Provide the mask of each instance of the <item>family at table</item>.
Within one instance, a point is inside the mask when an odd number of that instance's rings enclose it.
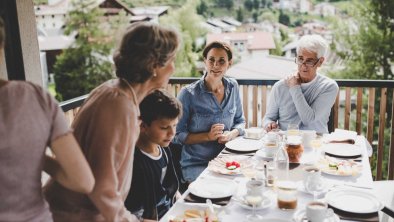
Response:
[[[127,29],[113,57],[117,79],[109,80],[93,90],[80,109],[70,129],[55,99],[38,86],[27,82],[0,80],[0,122],[1,141],[0,148],[0,221],[159,221],[187,194],[180,196],[179,183],[194,184],[203,176],[210,173],[206,169],[211,161],[224,153],[225,145],[245,136],[245,119],[237,80],[226,77],[226,72],[233,63],[233,51],[227,43],[216,41],[208,43],[202,53],[206,70],[199,80],[182,88],[177,99],[164,90],[175,68],[174,63],[180,42],[179,34],[173,29],[146,22],[133,24]],[[295,60],[297,71],[273,85],[262,127],[268,133],[286,132],[291,124],[301,131],[310,130],[320,134],[328,134],[327,122],[338,91],[338,86],[335,81],[318,73],[318,68],[323,64],[328,46],[324,39],[317,35],[306,35],[300,39]],[[171,143],[181,147],[181,174],[177,174],[175,159],[169,147]],[[244,185],[250,193],[257,192],[255,187],[261,188],[266,183],[254,178],[254,180],[236,182]],[[293,184],[277,182],[278,194],[289,195],[294,189]],[[3,23],[0,19],[0,46],[3,51],[5,35]],[[51,177],[41,190],[41,171],[47,172]],[[315,201],[315,208],[327,208],[327,203]],[[314,221],[324,221],[318,216],[310,216]],[[289,170],[287,178],[292,178],[295,171]],[[249,219],[259,218],[255,212]],[[45,152],[47,147],[51,148],[52,154]],[[223,221],[237,221],[228,218]],[[209,217],[212,222],[216,219]]]

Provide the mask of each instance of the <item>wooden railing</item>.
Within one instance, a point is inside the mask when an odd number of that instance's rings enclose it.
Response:
[[[339,128],[356,131],[359,135],[364,135],[373,147],[374,153],[371,159],[371,163],[375,180],[390,179],[394,179],[394,121],[392,117],[394,112],[394,98],[393,93],[394,85],[394,81],[364,80],[337,80],[340,90],[335,103],[331,111],[329,126],[330,131]],[[240,88],[245,116],[247,123],[247,127],[255,126],[262,127],[262,119],[265,114],[270,91],[272,85],[279,80],[243,80],[238,80]],[[82,96],[62,103],[60,103],[68,118],[71,122],[86,96]],[[167,88],[169,92],[176,96],[182,87],[197,80],[197,78],[172,78]]]

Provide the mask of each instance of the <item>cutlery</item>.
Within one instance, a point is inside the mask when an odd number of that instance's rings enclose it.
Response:
[[[385,205],[381,211],[383,212],[392,218],[394,218],[394,211],[386,206]]]

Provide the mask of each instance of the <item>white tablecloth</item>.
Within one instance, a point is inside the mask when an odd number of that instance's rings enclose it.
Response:
[[[357,136],[356,144],[363,148],[363,157],[362,161],[363,169],[359,176],[353,177],[342,177],[322,174],[328,183],[335,184],[335,188],[338,186],[345,187],[349,189],[359,189],[347,185],[363,186],[373,188],[373,181],[367,151],[367,147],[365,143],[365,137],[361,136]],[[266,187],[264,193],[267,196],[272,200],[272,205],[268,208],[257,212],[265,218],[263,219],[273,219],[271,221],[275,221],[274,219],[280,219],[291,222],[294,215],[297,211],[303,210],[308,202],[312,201],[313,197],[312,195],[301,191],[298,192],[298,204],[297,209],[288,211],[280,210],[277,206],[276,194],[273,188]],[[219,215],[222,222],[237,222],[246,221],[246,215],[251,213],[251,211],[243,208],[235,201],[231,200],[231,202],[221,211]],[[172,217],[183,213],[185,209],[203,206],[201,204],[185,203],[183,199],[185,197],[189,194],[188,189],[181,198],[160,221],[167,222]],[[241,175],[234,176],[217,174],[206,169],[200,176],[198,179],[206,177],[225,178],[234,179],[238,184],[237,196],[246,193],[246,184],[247,179]],[[312,152],[311,150],[305,150],[301,162],[307,162],[311,158]],[[372,189],[361,189],[368,192],[372,192]],[[324,198],[323,194],[320,198]]]

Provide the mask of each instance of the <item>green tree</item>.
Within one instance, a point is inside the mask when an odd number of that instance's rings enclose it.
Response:
[[[285,14],[282,10],[280,10],[279,17],[279,23],[281,23],[288,26],[289,24],[290,26],[290,19],[289,15]]]
[[[181,32],[182,40],[181,46],[177,54],[176,63],[176,70],[173,76],[199,76],[199,74],[196,70],[195,64],[199,57],[199,52],[197,51],[195,43],[197,38],[204,36],[206,34],[206,30],[200,25],[204,22],[202,17],[197,14],[196,9],[197,1],[189,0],[180,8],[173,11],[170,11],[168,15],[162,16],[160,19],[160,23],[165,25],[174,26]]]
[[[244,6],[248,11],[252,11],[253,7],[253,1],[251,0],[245,0],[244,5]]]
[[[241,7],[239,7],[236,12],[237,16],[236,17],[238,21],[243,22],[244,18],[244,16],[243,11]]]
[[[260,14],[256,11],[255,10],[252,14],[253,20],[256,24],[257,23],[259,15]]]
[[[205,1],[203,0],[201,0],[200,5],[199,3],[197,7],[196,11],[197,9],[197,14],[202,15],[203,15],[203,16],[207,14],[208,8],[208,7]]]
[[[261,5],[264,9],[266,7],[267,1],[265,0],[261,0]]]
[[[259,9],[260,5],[260,1],[258,0],[253,0],[253,6],[257,11]]]
[[[57,58],[54,68],[54,77],[56,85],[57,99],[61,101],[77,97],[88,93],[99,84],[112,77],[112,64],[109,59],[110,51],[113,45],[110,36],[105,34],[110,32],[105,32],[103,25],[101,25],[100,19],[103,13],[95,4],[94,0],[88,1],[73,1],[72,5],[73,9],[69,14],[66,22],[65,33],[67,35],[75,33],[76,35],[75,41],[71,47],[65,50]]]
[[[350,13],[354,19],[345,21],[341,20],[337,23],[336,28],[334,50],[345,62],[344,69],[330,74],[344,78],[384,79],[391,80],[394,78],[392,68],[394,61],[394,26],[392,21],[394,21],[394,2],[391,0],[385,0],[373,1],[369,0],[362,4],[357,1],[353,1],[355,6]]]

